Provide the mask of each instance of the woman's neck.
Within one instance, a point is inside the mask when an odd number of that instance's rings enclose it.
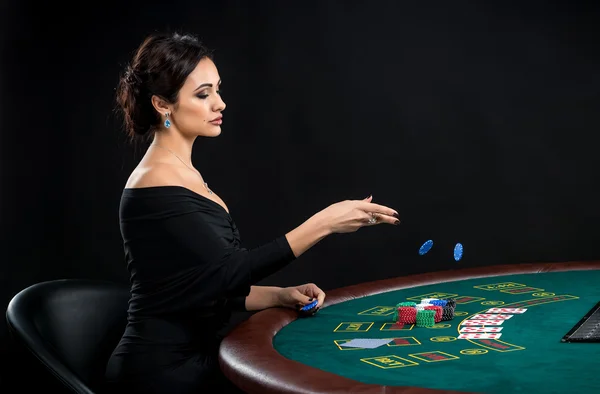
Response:
[[[194,140],[189,140],[184,138],[180,135],[175,133],[170,133],[160,132],[155,134],[152,144],[153,145],[168,151],[184,162],[185,165],[192,167],[192,151]]]

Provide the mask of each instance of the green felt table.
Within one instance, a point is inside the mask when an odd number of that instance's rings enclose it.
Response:
[[[296,319],[281,327],[272,338],[272,347],[283,358],[325,373],[370,387],[407,387],[468,392],[499,393],[578,393],[600,392],[599,364],[600,343],[565,343],[560,340],[600,299],[600,269],[587,269],[550,272],[517,273],[444,281],[438,283],[412,286],[344,300],[323,308],[313,317]],[[404,301],[419,301],[424,298],[454,298],[457,302],[454,319],[437,323],[432,327],[418,327],[412,324],[400,325],[394,321],[394,305]],[[458,339],[460,329],[465,327],[464,322],[477,314],[485,314],[490,308],[526,308],[528,310],[503,321],[500,339]],[[394,341],[376,348],[345,348],[343,343],[356,338],[386,338]]]

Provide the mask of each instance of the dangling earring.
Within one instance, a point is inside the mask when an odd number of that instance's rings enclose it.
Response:
[[[170,113],[165,113],[166,119],[164,123],[164,125],[167,129],[168,128],[171,126],[171,123],[169,119],[168,120],[169,114]]]

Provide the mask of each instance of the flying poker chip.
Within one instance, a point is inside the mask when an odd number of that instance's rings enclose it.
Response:
[[[459,261],[462,258],[463,254],[463,246],[461,243],[457,243],[455,246],[454,251],[454,257],[455,261]]]
[[[419,254],[422,255],[426,254],[431,249],[433,245],[433,241],[431,240],[427,240],[419,249]]]

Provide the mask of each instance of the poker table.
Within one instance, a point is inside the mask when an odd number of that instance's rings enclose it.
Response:
[[[400,393],[404,394],[447,393],[600,393],[600,343],[581,343],[563,342],[562,338],[600,301],[600,262],[566,262],[482,267],[423,274],[375,281],[328,291],[325,304],[314,316],[302,318],[292,309],[273,308],[258,312],[232,330],[224,339],[220,347],[219,362],[224,375],[247,393]],[[396,304],[426,298],[453,299],[457,302],[453,320],[441,321],[430,327],[396,323],[393,316]],[[512,315],[501,323],[501,337],[496,339],[457,339],[466,321],[493,308],[519,308],[527,311]],[[392,339],[388,344],[374,348],[347,348],[342,344],[356,338]]]

